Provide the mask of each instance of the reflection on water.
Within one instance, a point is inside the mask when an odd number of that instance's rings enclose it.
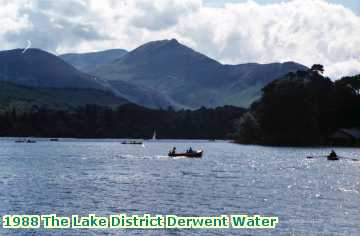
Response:
[[[329,153],[331,149],[311,148],[276,148],[238,145],[222,142],[187,141],[145,142],[145,147],[137,145],[123,145],[119,142],[110,140],[94,141],[84,141],[74,140],[59,142],[40,141],[35,144],[15,143],[9,140],[0,140],[0,214],[47,214],[54,213],[67,216],[74,214],[86,215],[91,213],[106,215],[122,213],[133,214],[174,214],[186,216],[191,215],[216,215],[237,213],[260,214],[279,217],[280,223],[275,231],[248,231],[228,230],[206,231],[202,230],[144,231],[95,230],[77,231],[73,230],[53,231],[51,235],[220,235],[358,235],[360,228],[359,222],[360,216],[360,163],[347,160],[332,163],[322,158],[306,159],[306,156],[319,156]],[[174,146],[179,150],[186,150],[189,146],[206,150],[203,159],[167,158],[167,151]],[[359,149],[337,149],[338,155],[352,158],[360,158]],[[17,235],[50,234],[44,231],[11,231]],[[11,232],[0,229],[0,234],[8,234]]]

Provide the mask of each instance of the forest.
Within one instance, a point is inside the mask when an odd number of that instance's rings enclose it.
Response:
[[[0,114],[0,136],[11,137],[50,137],[93,138],[139,138],[144,139],[151,138],[155,130],[159,138],[164,139],[168,138],[177,139],[183,138],[190,139],[226,139],[228,134],[232,132],[234,122],[245,113],[245,109],[230,106],[226,106],[213,109],[202,108],[194,111],[188,110],[176,111],[170,108],[166,110],[157,110],[149,109],[132,104],[126,104],[114,109],[107,107],[95,105],[80,106],[72,109],[62,110],[58,110],[34,106],[27,112],[20,112],[15,109],[8,110]]]
[[[251,108],[246,114],[236,121],[235,130],[233,136],[236,141],[240,143],[270,145],[290,145],[294,146],[327,145],[331,144],[331,135],[339,129],[358,129],[360,126],[360,76],[346,77],[334,82],[328,78],[323,76],[324,68],[322,65],[314,65],[311,69],[294,73],[290,73],[283,77],[274,81],[263,88],[261,99],[252,104]]]

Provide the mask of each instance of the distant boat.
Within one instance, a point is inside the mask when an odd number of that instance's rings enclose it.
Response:
[[[153,135],[152,139],[153,141],[157,140],[156,133],[155,129]]]
[[[15,143],[25,143],[27,141],[25,140],[15,140]]]
[[[142,145],[143,143],[144,142],[130,141],[123,141],[122,144],[127,145]]]
[[[59,141],[59,139],[57,138],[51,138],[50,141],[55,142]]]
[[[171,150],[168,154],[169,157],[180,157],[197,158],[201,158],[203,154],[203,150],[197,150],[197,151],[182,153],[172,153]]]
[[[15,143],[36,143],[36,140],[27,139],[24,139],[20,140],[15,140]]]

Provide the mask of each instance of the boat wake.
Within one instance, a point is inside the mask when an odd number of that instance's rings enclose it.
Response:
[[[163,160],[174,160],[187,159],[187,157],[183,157],[183,156],[176,157],[162,156],[158,155],[160,156],[156,156],[158,159]]]
[[[140,156],[128,154],[124,154],[126,155],[117,155],[116,158],[120,159],[137,160],[171,160],[188,159],[185,157],[171,157],[163,155],[149,156]]]
[[[339,191],[347,193],[351,193],[360,194],[360,192],[355,189],[349,189],[341,188],[340,186]]]

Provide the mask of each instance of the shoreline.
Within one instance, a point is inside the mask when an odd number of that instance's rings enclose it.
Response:
[[[25,140],[29,140],[54,142],[54,143],[58,142],[81,141],[85,141],[94,142],[98,141],[107,142],[112,142],[133,141],[131,140],[137,141],[141,141],[147,143],[163,143],[190,142],[213,143],[226,143],[238,145],[243,146],[255,146],[273,148],[295,148],[316,149],[322,148],[327,149],[350,148],[360,148],[360,146],[338,146],[316,145],[307,146],[303,145],[276,145],[254,144],[246,144],[238,143],[233,140],[221,139],[212,140],[204,139],[172,139],[171,138],[154,140],[150,139],[130,138],[71,138],[67,137],[63,138],[59,137],[0,137],[0,141],[8,141]],[[50,141],[50,139],[58,139],[58,141]]]

